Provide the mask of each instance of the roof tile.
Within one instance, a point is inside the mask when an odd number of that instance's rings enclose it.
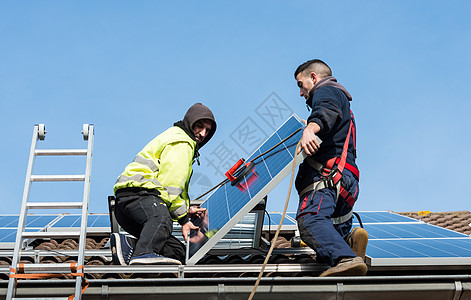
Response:
[[[421,220],[424,222],[452,230],[469,235],[471,234],[471,212],[467,211],[453,211],[449,212],[433,212],[425,216],[421,216],[416,212],[398,212],[398,214],[404,215],[416,219]]]

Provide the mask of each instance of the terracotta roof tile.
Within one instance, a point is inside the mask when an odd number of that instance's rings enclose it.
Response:
[[[419,215],[419,212],[398,212],[398,214],[404,215],[416,219],[421,220],[424,222],[452,230],[469,235],[471,234],[471,212],[467,211],[453,211],[451,212],[432,212],[428,214],[424,215]]]

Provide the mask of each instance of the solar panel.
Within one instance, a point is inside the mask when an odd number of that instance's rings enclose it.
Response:
[[[191,232],[190,240],[189,259],[187,264],[195,264],[200,259],[238,222],[291,171],[291,163],[294,157],[296,146],[302,135],[302,130],[298,132],[271,151],[255,161],[255,168],[246,175],[238,185],[234,186],[229,182],[218,188],[202,205],[207,211],[204,218],[197,222],[200,230]],[[298,129],[302,129],[305,125],[297,116],[293,115],[270,136],[246,161],[250,161],[257,156],[268,150],[292,134]],[[297,158],[297,164],[303,160],[300,154]]]
[[[0,249],[13,249],[14,247],[17,232],[17,228],[0,228]],[[26,233],[27,232],[40,231],[43,229],[35,228],[25,228]]]
[[[263,230],[266,231],[275,231],[281,220],[282,213],[278,212],[270,212],[269,215],[270,217],[265,216],[263,226]],[[295,219],[296,215],[296,213],[292,213],[287,212],[281,229],[283,231],[293,231],[297,230],[297,223]]]
[[[50,227],[55,228],[73,228],[77,227],[80,228],[80,224],[81,218],[79,215],[64,215],[56,222]],[[88,215],[87,227],[110,227],[110,220],[108,214],[101,215]]]
[[[359,212],[360,217],[363,224],[368,223],[380,223],[401,222],[416,222],[418,221],[414,219],[409,217],[397,214],[387,211],[378,211],[376,212]],[[353,217],[353,221],[354,225],[359,223],[355,215]]]
[[[19,217],[17,216],[4,216],[0,217],[0,227],[17,227]]]
[[[92,233],[110,233],[110,220],[108,214],[89,214],[87,222],[87,232]],[[62,231],[67,229],[74,230],[80,230],[81,215],[73,215],[64,215],[60,217],[57,222],[55,222],[47,229],[50,231]]]
[[[26,223],[26,227],[43,228],[49,224],[55,219],[57,218],[57,215],[27,215]],[[18,225],[19,215],[3,215],[5,216],[0,216],[0,228],[16,228]]]
[[[449,239],[438,239],[410,239],[388,240],[371,240],[368,245],[367,254],[370,258],[370,265],[375,266],[398,266],[421,265],[443,265],[447,266],[458,265],[471,265],[471,238]]]
[[[0,228],[0,243],[14,243],[15,241],[17,230],[13,228]]]
[[[471,265],[471,238],[467,235],[420,221],[412,218],[389,212],[358,212],[363,224],[369,235],[369,240],[366,253],[368,261],[371,266],[400,266],[423,265]],[[357,220],[353,221],[358,225]]]
[[[370,239],[395,239],[399,238],[403,239],[424,238],[460,238],[467,237],[466,235],[429,224],[418,222],[411,224],[364,224],[364,227],[368,232]]]

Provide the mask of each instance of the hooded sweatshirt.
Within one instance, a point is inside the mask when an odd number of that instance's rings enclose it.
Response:
[[[198,147],[192,128],[198,120],[205,119],[209,120],[212,124],[211,130],[206,137],[200,144],[201,147],[213,136],[216,129],[215,119],[211,111],[205,106],[200,103],[196,103],[187,112],[182,121],[176,122],[174,126],[159,135],[146,145],[136,156],[133,162],[126,166],[125,170],[118,178],[114,187],[114,192],[117,197],[145,189],[151,193],[160,197],[166,204],[173,219],[183,225],[189,220],[187,214],[189,206],[188,186],[192,171],[192,166]]]
[[[340,157],[342,153],[343,148],[348,132],[351,118],[350,109],[350,102],[352,98],[349,92],[332,76],[328,76],[316,83],[309,93],[309,97],[305,103],[311,108],[311,113],[307,120],[308,123],[313,122],[319,125],[320,130],[317,134],[322,141],[319,150],[311,157],[316,161],[323,164],[333,157]],[[311,184],[310,180],[311,176],[307,174],[315,171],[304,162],[300,167],[298,174],[296,185],[299,191],[308,185]],[[347,155],[347,163],[357,168],[355,162],[354,145],[352,136],[349,141],[349,145]]]
[[[206,144],[211,138],[216,130],[217,125],[214,116],[209,108],[200,103],[197,103],[189,108],[182,121],[179,121],[173,124],[183,129],[192,139],[196,141],[194,133],[192,129],[195,123],[200,120],[207,120],[212,123],[212,127],[206,138],[197,146],[200,148]]]

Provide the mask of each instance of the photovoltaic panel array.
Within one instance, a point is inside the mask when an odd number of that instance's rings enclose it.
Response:
[[[27,215],[25,231],[59,231],[80,230],[80,215],[48,214]],[[0,249],[9,249],[13,248],[16,236],[19,217],[19,215],[0,215]],[[88,222],[87,231],[91,233],[93,232],[108,233],[110,232],[110,222],[108,214],[93,214],[88,216]]]
[[[368,262],[371,266],[402,266],[433,265],[437,266],[471,265],[471,238],[464,234],[430,224],[411,218],[390,212],[359,212],[362,222],[369,235],[369,241],[366,254]],[[354,219],[354,226],[358,226],[358,220]]]
[[[282,214],[279,212],[271,212],[267,215],[269,216],[265,215],[263,226],[263,230],[266,231],[276,231],[277,228],[281,220]],[[287,211],[281,230],[284,231],[297,231],[296,213],[288,212]]]
[[[0,249],[9,249],[13,248],[15,242],[17,230],[19,215],[0,215]],[[32,232],[40,231],[44,231],[46,227],[59,217],[56,215],[27,215],[26,222],[26,226],[25,231]]]
[[[204,217],[194,221],[201,229],[191,232],[188,264],[195,264],[237,223],[277,185],[291,170],[291,164],[295,155],[295,148],[302,135],[302,129],[271,151],[254,161],[255,165],[254,169],[243,177],[239,184],[233,186],[230,181],[217,188],[202,205],[207,211]],[[246,161],[250,161],[257,156],[268,150],[298,130],[303,128],[304,124],[297,116],[293,115],[270,136]],[[303,158],[301,153],[297,158],[297,163],[301,162]]]
[[[370,211],[368,212],[358,212],[363,223],[381,223],[404,222],[416,222],[418,221],[409,217],[397,214],[387,211]],[[353,217],[353,221],[354,225],[359,223],[355,215]]]
[[[109,214],[89,214],[87,222],[87,233],[111,233],[110,225],[110,221]],[[50,226],[47,231],[62,231],[66,230],[79,231],[80,227],[81,215],[64,215]]]

